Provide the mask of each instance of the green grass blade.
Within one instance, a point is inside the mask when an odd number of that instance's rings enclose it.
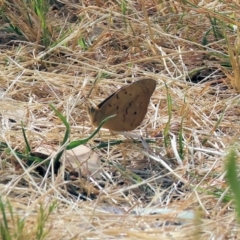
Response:
[[[164,130],[163,135],[164,133],[164,143],[166,148],[168,147],[169,141],[169,132],[170,124],[172,116],[172,99],[170,94],[169,93],[167,85],[164,86],[166,86],[167,96],[168,113],[168,122],[167,122],[165,127]]]
[[[68,150],[72,149],[78,146],[86,143],[91,139],[97,134],[104,123],[110,119],[114,117],[115,117],[115,115],[111,115],[113,116],[110,116],[104,119],[100,124],[96,130],[88,137],[84,139],[71,142],[72,143],[68,144],[67,149]]]
[[[66,130],[62,144],[63,145],[68,141],[70,134],[70,125],[67,121],[65,117],[58,111],[55,109],[53,105],[49,104],[49,105],[54,112],[60,119],[64,124],[66,126]],[[65,150],[63,150],[59,152],[56,157],[54,161],[54,171],[57,171],[59,168],[61,164],[60,161],[62,155],[64,151]]]
[[[49,104],[49,105],[54,112],[57,116],[64,124],[66,126],[66,130],[64,138],[62,144],[65,144],[69,138],[70,134],[70,125],[67,121],[65,117],[58,111],[57,111],[53,105]]]
[[[183,125],[184,117],[183,117],[180,124],[179,137],[179,154],[182,160],[183,158],[184,160],[184,150],[183,135]]]
[[[230,187],[233,192],[234,198],[235,200],[236,212],[239,223],[240,221],[240,180],[238,179],[237,170],[237,163],[236,165],[237,154],[236,150],[233,146],[228,152],[227,156],[226,157],[226,171],[227,169],[226,177]]]
[[[3,240],[11,240],[10,230],[9,228],[7,219],[6,214],[6,207],[1,198],[0,196],[0,210],[2,217],[1,216],[2,220],[0,222],[0,236],[1,236]]]
[[[56,202],[54,202],[47,208],[49,209],[45,209],[41,203],[40,208],[41,209],[39,209],[37,225],[36,239],[38,240],[42,240],[46,238],[47,234],[48,234],[50,229],[46,230],[45,231],[45,226],[48,219],[51,213],[52,213],[56,206]]]
[[[225,114],[225,109],[226,111],[227,106],[225,106],[219,118],[216,122],[213,128],[210,133],[210,135],[215,131],[222,121],[223,118]],[[209,137],[207,138],[205,138],[202,143],[203,145],[206,144],[207,140],[208,142]]]
[[[24,139],[26,146],[27,153],[30,153],[31,152],[31,148],[28,142],[25,131],[22,121],[21,123],[22,127],[22,131]]]

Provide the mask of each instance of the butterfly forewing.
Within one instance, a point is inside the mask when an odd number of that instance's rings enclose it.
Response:
[[[101,103],[99,104],[98,109],[91,118],[94,125],[98,124],[107,117],[116,114],[116,117],[109,120],[102,127],[115,131],[129,131],[134,129],[141,123],[144,118],[146,114],[151,95],[155,89],[156,85],[156,81],[149,79],[144,79],[135,82],[118,90]]]

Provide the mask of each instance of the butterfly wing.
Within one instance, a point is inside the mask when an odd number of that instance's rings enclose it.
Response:
[[[155,89],[156,85],[156,81],[151,79],[142,79],[120,89],[110,96],[100,104],[99,103],[98,109],[91,109],[93,117],[92,115],[91,119],[93,125],[98,126],[102,120],[104,120],[106,117],[117,114],[114,118],[108,120],[102,127],[115,131],[130,131],[136,128],[143,120],[146,114],[151,95]]]

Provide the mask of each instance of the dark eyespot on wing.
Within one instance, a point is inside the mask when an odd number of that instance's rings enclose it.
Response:
[[[127,91],[127,89],[124,93],[125,95],[132,96],[132,95],[131,91]]]

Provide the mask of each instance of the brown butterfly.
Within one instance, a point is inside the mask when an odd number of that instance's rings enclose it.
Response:
[[[109,120],[101,127],[114,131],[130,131],[138,127],[143,120],[146,114],[150,99],[155,89],[156,85],[156,81],[151,79],[141,79],[141,80],[134,82],[131,84],[123,87],[108,97],[96,107],[89,108],[89,115],[93,126],[98,126],[103,120],[112,115],[117,115]]]

